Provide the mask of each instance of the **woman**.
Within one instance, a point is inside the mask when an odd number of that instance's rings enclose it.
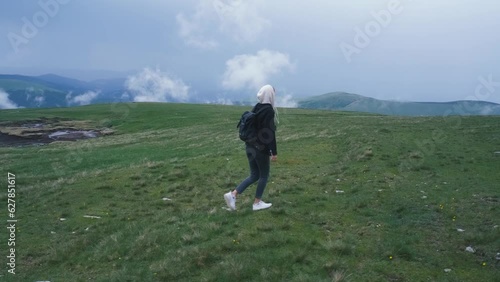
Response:
[[[225,194],[224,198],[228,206],[232,210],[236,210],[236,196],[244,192],[247,187],[258,181],[253,207],[253,211],[270,208],[273,204],[267,203],[261,200],[264,191],[268,180],[270,168],[270,160],[277,161],[277,148],[275,135],[276,125],[278,123],[277,116],[277,111],[275,107],[275,89],[270,85],[265,85],[259,91],[257,95],[259,103],[256,104],[252,111],[256,113],[256,117],[258,133],[258,138],[257,145],[252,145],[246,142],[246,153],[250,168],[250,176],[238,185],[236,189]]]

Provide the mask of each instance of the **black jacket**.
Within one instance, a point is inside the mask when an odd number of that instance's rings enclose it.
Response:
[[[270,153],[270,155],[278,155],[277,148],[276,139],[275,137],[276,127],[274,119],[275,113],[273,107],[269,104],[265,104],[257,103],[254,107],[252,111],[256,113],[258,133],[258,143],[265,146],[265,151]]]

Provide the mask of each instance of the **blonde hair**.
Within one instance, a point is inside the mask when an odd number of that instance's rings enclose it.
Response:
[[[279,123],[278,115],[278,111],[275,105],[275,90],[273,86],[269,85],[266,85],[262,87],[261,88],[257,94],[257,98],[260,104],[271,104],[275,113],[275,118],[274,116],[275,124]]]

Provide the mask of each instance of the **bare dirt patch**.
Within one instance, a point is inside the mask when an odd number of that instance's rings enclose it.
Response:
[[[84,139],[95,138],[107,135],[113,134],[113,130],[106,128],[96,129],[90,121],[65,120],[57,118],[42,118],[36,120],[14,121],[9,121],[0,123],[0,146],[28,146],[33,145],[38,146],[47,144],[56,141],[74,141]]]

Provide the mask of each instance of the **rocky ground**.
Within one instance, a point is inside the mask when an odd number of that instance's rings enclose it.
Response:
[[[0,123],[0,146],[28,146],[33,145],[38,146],[47,144],[56,141],[74,141],[83,139],[96,138],[101,136],[113,134],[113,130],[107,129],[96,129],[90,122],[86,121],[65,120],[54,118],[46,118],[42,119],[22,121],[6,122]]]

